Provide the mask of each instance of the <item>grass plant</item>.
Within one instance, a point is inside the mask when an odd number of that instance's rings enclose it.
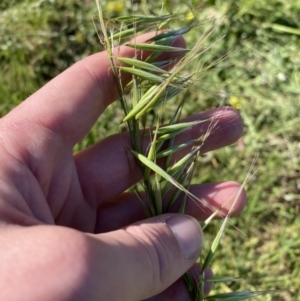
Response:
[[[216,124],[213,119],[209,120],[210,125],[206,133],[193,140],[188,141],[180,145],[176,144],[176,137],[197,124],[208,120],[203,120],[191,122],[180,122],[181,113],[185,104],[184,97],[180,102],[178,98],[194,85],[195,81],[217,64],[220,60],[207,64],[203,63],[196,69],[191,72],[190,63],[199,64],[200,56],[211,49],[215,43],[205,45],[206,40],[213,32],[215,28],[214,21],[190,49],[173,46],[174,42],[182,35],[199,26],[193,8],[183,1],[180,13],[174,13],[170,8],[170,1],[163,1],[160,15],[133,15],[117,17],[108,20],[104,19],[100,3],[96,0],[101,28],[99,37],[107,52],[111,64],[111,68],[119,94],[119,101],[124,113],[123,123],[127,123],[127,128],[131,137],[133,149],[127,150],[129,156],[134,155],[137,160],[142,176],[141,182],[133,187],[147,216],[149,217],[168,212],[179,198],[181,191],[185,194],[185,198],[181,197],[179,213],[185,213],[185,206],[187,198],[206,206],[211,206],[190,192],[189,188],[197,159],[201,153],[201,148],[207,137],[215,130]],[[207,256],[199,259],[202,264],[200,275],[196,277],[187,273],[183,277],[193,300],[245,300],[264,294],[260,292],[233,292],[213,295],[207,298],[204,294],[204,270],[211,264],[219,245],[232,211],[235,205],[234,201],[213,241]],[[130,36],[133,42],[128,42],[124,44],[135,49],[135,58],[120,57],[118,50],[124,38],[128,39]],[[142,43],[136,42],[136,34],[156,31],[155,35]],[[172,155],[182,148],[188,149],[187,154],[177,162],[172,162]],[[203,230],[210,223],[213,217],[219,213],[222,208],[209,208],[216,211],[204,222]],[[121,77],[121,73],[130,73],[131,81],[124,87]],[[176,103],[173,112],[166,114],[166,109],[170,102]],[[159,59],[164,52],[174,53],[169,59]],[[145,51],[151,52],[143,62],[138,58]],[[164,210],[163,199],[168,193],[171,197]],[[149,138],[149,143],[145,145],[145,137]],[[214,283],[214,277],[209,280]],[[147,197],[140,197],[144,193]],[[220,277],[215,281],[222,281]],[[239,197],[240,190],[235,198]]]
[[[221,103],[231,105],[240,111],[245,124],[245,134],[238,144],[198,157],[199,165],[194,168],[192,182],[216,182],[234,179],[242,183],[255,154],[259,153],[256,165],[258,169],[245,185],[249,199],[246,209],[238,219],[230,219],[213,260],[213,269],[216,275],[231,275],[213,279],[215,285],[210,295],[228,294],[228,301],[233,292],[267,292],[262,296],[257,296],[255,300],[280,301],[300,300],[299,282],[300,274],[299,260],[300,240],[299,174],[300,166],[300,118],[299,41],[300,8],[299,1],[290,0],[206,1],[191,0],[191,4],[197,8],[197,15],[201,16],[203,28],[212,25],[207,20],[215,19],[218,24],[205,42],[206,46],[215,44],[210,50],[200,56],[207,64],[213,63],[219,58],[224,57],[212,71],[203,72],[184,93],[187,100],[182,109],[183,116],[212,107],[218,107]],[[3,0],[0,4],[0,92],[0,111],[1,117],[50,79],[81,58],[103,49],[97,38],[92,20],[97,11],[94,0],[58,0],[52,1],[22,0]],[[109,135],[125,128],[125,123],[119,124],[125,116],[120,104],[113,104],[105,113],[84,140],[75,147],[74,151],[82,149]],[[127,0],[103,1],[104,14],[109,20],[120,16],[121,11],[126,16],[133,13],[137,15],[149,14],[148,7],[149,1],[144,0],[133,2]],[[222,225],[220,221],[214,221],[205,228],[206,241],[213,241]],[[186,33],[187,48],[191,49],[199,38],[199,29]],[[157,123],[152,123],[154,129],[148,136],[154,138]],[[123,61],[124,67],[135,68],[133,64]],[[209,253],[211,245],[206,244],[204,252]],[[166,147],[160,156],[167,156],[168,151]],[[168,104],[171,112],[176,109],[171,106],[173,99]],[[187,67],[189,75],[196,70]],[[162,75],[157,68],[154,75]],[[174,0],[176,9],[180,2]],[[153,72],[145,67],[144,72]],[[148,111],[148,116],[151,122],[151,115]],[[232,51],[238,46],[238,51]]]

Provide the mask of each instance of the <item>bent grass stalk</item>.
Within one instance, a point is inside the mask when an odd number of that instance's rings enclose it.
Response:
[[[184,2],[187,9],[181,13],[173,13],[169,1],[164,1],[166,13],[159,16],[140,15],[116,17],[110,20],[104,19],[99,1],[96,0],[99,16],[102,37],[98,35],[107,52],[111,64],[111,68],[119,93],[119,101],[124,112],[124,117],[121,123],[126,123],[132,142],[133,148],[127,151],[128,157],[133,155],[136,159],[143,178],[139,184],[133,187],[147,216],[153,216],[168,212],[176,202],[180,202],[180,213],[185,213],[185,205],[188,197],[198,204],[210,207],[215,212],[203,223],[203,230],[215,216],[220,214],[226,203],[220,208],[213,208],[203,200],[199,199],[189,191],[194,168],[197,158],[201,153],[201,148],[205,140],[216,128],[217,124],[216,117],[210,119],[190,122],[180,122],[181,112],[185,101],[183,97],[171,116],[165,114],[168,103],[191,87],[196,79],[218,62],[221,58],[211,65],[187,74],[187,66],[191,64],[199,65],[196,61],[204,52],[209,50],[214,44],[204,47],[204,41],[214,32],[214,27],[203,34],[191,49],[184,49],[172,45],[178,38],[198,26],[192,8]],[[236,292],[205,297],[204,292],[204,281],[216,282],[237,281],[232,277],[214,277],[208,280],[204,278],[204,270],[211,263],[216,252],[235,204],[241,192],[242,187],[236,194],[235,199],[216,236],[206,257],[200,259],[203,271],[197,276],[186,273],[183,278],[194,300],[245,300],[262,294],[262,292]],[[124,39],[135,38],[137,34],[156,31],[156,35],[142,43],[130,42],[125,45],[135,50],[135,57],[130,58],[120,56],[118,50]],[[193,140],[178,144],[175,138],[202,122],[210,122],[206,133]],[[124,87],[121,79],[121,73],[130,73],[132,80]],[[176,162],[172,161],[172,156],[184,148],[186,155]],[[151,53],[145,61],[138,60],[139,55],[146,51]],[[160,60],[160,55],[166,51],[172,54],[170,59]],[[165,206],[163,202],[168,195],[169,201]],[[142,196],[140,190],[141,186],[147,198]],[[185,196],[182,200],[178,199],[183,192]],[[144,145],[145,140],[149,140],[149,145]]]

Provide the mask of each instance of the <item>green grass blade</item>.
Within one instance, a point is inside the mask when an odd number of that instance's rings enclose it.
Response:
[[[109,39],[112,40],[120,40],[120,39],[128,37],[139,31],[135,28],[130,28],[130,29],[118,31],[111,35],[110,35]]]
[[[152,98],[149,101],[143,108],[143,109],[138,112],[135,117],[137,119],[141,118],[143,115],[147,113],[150,109],[154,109],[159,106],[166,102],[173,97],[183,91],[182,90],[182,89],[168,85],[171,81],[170,82],[168,78],[158,89],[157,94],[154,94]]]
[[[158,174],[174,186],[192,197],[194,199],[201,201],[186,189],[178,182],[160,167],[156,164],[151,161],[146,157],[143,155],[131,150],[132,153],[136,156],[138,160],[148,167],[153,171]]]
[[[207,282],[218,283],[233,282],[240,281],[241,279],[236,277],[226,276],[214,276],[214,277],[206,279],[205,281]]]
[[[123,122],[125,122],[133,118],[147,106],[151,101],[153,102],[157,96],[159,92],[159,86],[154,85],[147,91],[137,105],[133,107],[131,111],[127,114],[123,120]]]
[[[157,132],[155,131],[153,139],[151,142],[151,143],[147,157],[149,160],[155,162],[156,158],[156,150],[157,136]]]
[[[156,158],[160,158],[172,155],[173,154],[178,151],[183,150],[181,149],[188,147],[186,146],[190,146],[194,144],[194,141],[188,141],[190,142],[180,144],[178,145],[174,145],[170,146],[170,147],[158,152],[156,156]]]
[[[153,213],[152,215],[149,209],[146,205],[144,201],[140,195],[138,190],[135,184],[134,190],[137,197],[140,202],[141,205],[144,212],[148,218],[152,217],[153,215]]]
[[[222,237],[228,220],[228,216],[226,216],[223,222],[221,227],[218,232],[211,246],[210,250],[207,255],[204,261],[202,269],[205,270],[210,264],[216,252]]]
[[[168,92],[169,91],[165,91],[170,87],[173,87],[168,85],[173,84],[175,84],[173,82],[176,77],[176,73],[173,73],[166,79],[164,83],[157,87],[158,90],[156,94],[154,93],[153,92],[153,97],[149,99],[149,102],[145,105],[143,107],[139,112],[135,114],[135,118],[138,119],[142,117],[146,112],[160,103],[160,101],[164,101],[164,95],[167,95],[169,99],[169,97],[168,94],[164,94]],[[183,90],[178,90],[173,93],[177,94]]]
[[[152,64],[146,62],[131,58],[119,57],[117,57],[117,61],[118,59],[119,61],[127,64],[137,68],[158,73],[167,73],[167,71],[156,66]]]
[[[164,78],[160,76],[154,75],[156,74],[151,73],[141,70],[135,68],[127,67],[120,67],[120,70],[126,72],[130,73],[137,76],[155,83],[161,83],[165,81],[165,78]]]
[[[238,292],[222,293],[210,296],[209,296],[205,299],[208,301],[224,301],[222,300],[231,301],[237,301],[248,300],[262,295],[266,293],[264,292],[258,292],[247,291],[243,292]]]
[[[153,140],[151,142],[147,157],[149,160],[155,163],[156,161],[156,151],[157,137],[157,133],[155,130]],[[150,175],[150,169],[148,168],[147,167],[144,176],[145,179],[148,179]],[[157,129],[159,126],[159,119],[157,122]],[[158,188],[159,192],[160,191],[160,187],[156,187],[156,192]]]
[[[155,201],[155,206],[157,215],[159,215],[163,213],[162,202],[163,202],[162,199],[161,191],[160,178],[158,174],[156,172],[155,175]]]
[[[186,122],[178,123],[166,126],[160,127],[157,131],[158,134],[167,134],[171,132],[181,130],[185,130],[190,128],[194,126],[204,122],[208,120],[200,120],[198,121]]]
[[[156,173],[157,173],[163,178],[174,185],[174,186],[183,191],[186,191],[186,189],[172,177],[156,164],[143,155],[131,150],[131,151],[138,159],[140,161],[146,166]]]
[[[162,38],[158,40],[155,41],[156,46],[157,45],[166,46],[171,46],[172,48],[172,45],[174,42],[179,36],[171,36],[163,38]]]
[[[262,23],[263,27],[270,28],[276,31],[283,33],[287,33],[296,35],[300,35],[300,29],[287,26],[279,24],[266,23]]]
[[[190,26],[186,26],[175,29],[169,30],[168,30],[149,39],[148,41],[158,41],[164,39],[164,38],[175,37],[175,39],[183,35],[189,31],[190,31],[192,27]]]
[[[161,45],[154,44],[138,43],[127,43],[126,46],[134,48],[140,50],[148,51],[169,52],[188,52],[189,50],[185,48],[176,47]]]
[[[137,105],[139,100],[139,92],[138,81],[136,77],[137,76],[133,76],[132,83],[133,83],[132,92],[132,103],[133,107]]]
[[[168,140],[174,137],[175,137],[181,133],[185,131],[185,129],[180,129],[182,130],[179,130],[168,133],[165,134],[160,136],[157,140],[158,143],[160,143],[160,142]]]
[[[202,226],[203,231],[209,224],[220,212],[223,208],[223,206],[213,212],[204,222]]]
[[[153,93],[153,97],[139,112],[135,114],[135,119],[139,119],[140,118],[151,108],[157,103],[161,96],[165,91],[170,84],[174,81],[176,82],[178,78],[178,72],[181,71],[184,66],[184,65],[181,61],[181,64],[178,64],[178,65],[175,71],[173,69],[173,72],[165,81],[162,85],[158,87],[158,90],[156,94]],[[188,60],[184,60],[182,61],[187,61]],[[189,78],[190,76],[186,77]]]
[[[114,20],[119,21],[125,21],[129,23],[143,22],[144,23],[152,23],[161,22],[166,20],[172,18],[172,15],[168,14],[166,15],[156,16],[152,15],[154,16],[141,15],[125,16],[116,17]]]
[[[154,107],[155,104],[159,101],[160,97],[164,92],[164,91],[167,86],[165,81],[163,84],[157,87],[157,91],[153,91],[155,92],[151,94],[154,96],[152,98],[148,97],[149,99],[149,100],[143,108],[135,115],[135,119],[139,119],[145,115],[148,111],[149,110]]]
[[[175,171],[171,174],[168,172],[171,176],[179,182],[183,179],[185,171],[186,170],[187,170],[189,165],[191,162],[191,160],[188,160],[188,161],[184,163]],[[164,196],[170,190],[171,186],[171,185],[168,181],[163,188],[162,191],[162,195]]]
[[[172,174],[174,173],[188,162],[196,155],[199,150],[200,149],[196,148],[195,149],[190,151],[190,152],[177,162],[169,169],[168,168],[168,173]]]
[[[194,166],[194,161],[190,166],[186,173],[182,182],[180,183],[183,185],[187,185],[185,184],[189,181],[188,189],[190,184],[190,183],[193,172]],[[186,204],[187,200],[187,196],[186,193],[182,200],[180,205],[179,212],[179,213],[184,214],[185,212]],[[177,196],[175,195],[173,200],[171,200],[169,204],[172,202],[174,203],[177,199],[178,195]],[[172,206],[172,205],[173,204],[169,205]]]

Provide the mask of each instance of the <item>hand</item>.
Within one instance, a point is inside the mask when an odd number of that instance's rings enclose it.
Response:
[[[141,178],[134,157],[129,163],[124,148],[131,146],[128,134],[115,134],[74,155],[72,149],[89,131],[97,119],[109,104],[118,97],[107,56],[104,52],[89,57],[79,62],[51,81],[3,118],[0,123],[0,267],[0,300],[56,301],[77,300],[141,300],[157,295],[156,300],[187,300],[188,293],[179,277],[194,265],[203,243],[202,231],[194,218],[201,220],[212,214],[206,206],[189,201],[186,212],[193,217],[171,213],[147,219],[135,195],[123,192]],[[237,140],[242,134],[242,121],[237,112],[229,108],[221,108],[192,116],[189,120],[201,119],[215,115],[218,122],[218,129],[209,136],[202,148],[203,153],[229,144]],[[240,186],[234,182],[191,186],[192,192],[215,208],[233,196]],[[207,129],[210,123],[202,123],[178,139],[187,140],[197,137]],[[246,195],[241,193],[232,215],[238,214],[244,206]],[[134,56],[133,50],[126,47],[121,47],[122,56]],[[227,212],[232,203],[228,202],[222,212]]]

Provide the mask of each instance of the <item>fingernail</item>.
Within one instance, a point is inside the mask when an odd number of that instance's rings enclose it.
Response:
[[[166,224],[170,227],[186,259],[192,258],[199,254],[202,248],[203,242],[203,234],[200,226],[197,220],[189,216],[185,215],[177,215],[166,220]]]

